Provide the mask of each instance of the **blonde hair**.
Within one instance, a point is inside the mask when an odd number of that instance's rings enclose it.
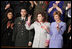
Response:
[[[55,11],[53,14],[53,16],[58,15],[60,18],[61,14],[59,11]]]

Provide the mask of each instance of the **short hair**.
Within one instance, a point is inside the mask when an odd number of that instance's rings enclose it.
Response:
[[[44,17],[43,22],[46,22],[47,20],[47,19],[44,12],[37,12],[36,14],[35,21],[39,21],[37,19],[39,13],[40,15],[41,13],[42,17]]]
[[[20,9],[20,13],[22,9],[25,9],[28,14],[28,9],[23,7],[22,7]]]
[[[27,13],[27,10],[23,8],[20,10],[25,10]]]
[[[5,12],[5,16],[7,16],[7,15],[10,11],[14,16],[13,10],[11,8],[9,9]]]
[[[58,15],[60,18],[61,14],[59,11],[55,11],[53,14],[53,16]]]

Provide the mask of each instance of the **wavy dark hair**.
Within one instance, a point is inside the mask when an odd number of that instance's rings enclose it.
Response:
[[[7,15],[9,12],[13,12],[12,13],[14,16],[13,10],[12,9],[8,9],[5,13],[4,15],[4,19],[1,21],[4,22],[4,23],[8,21]],[[13,19],[15,17],[11,18]]]
[[[39,13],[40,15],[41,13],[42,17],[44,17],[43,22],[47,22],[47,18],[46,17],[45,12],[37,12],[35,17],[35,21],[39,21],[37,19]]]

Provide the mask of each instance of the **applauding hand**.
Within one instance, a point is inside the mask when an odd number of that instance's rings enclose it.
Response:
[[[57,29],[59,32],[60,27],[59,29],[59,24],[57,24]]]
[[[44,26],[42,26],[40,27],[46,30],[49,34],[49,30],[47,26],[46,25],[42,25]]]
[[[7,24],[7,29],[10,27],[11,23],[9,20]]]

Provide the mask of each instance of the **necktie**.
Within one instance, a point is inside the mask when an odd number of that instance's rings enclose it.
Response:
[[[24,18],[22,21],[23,24],[24,20]]]

